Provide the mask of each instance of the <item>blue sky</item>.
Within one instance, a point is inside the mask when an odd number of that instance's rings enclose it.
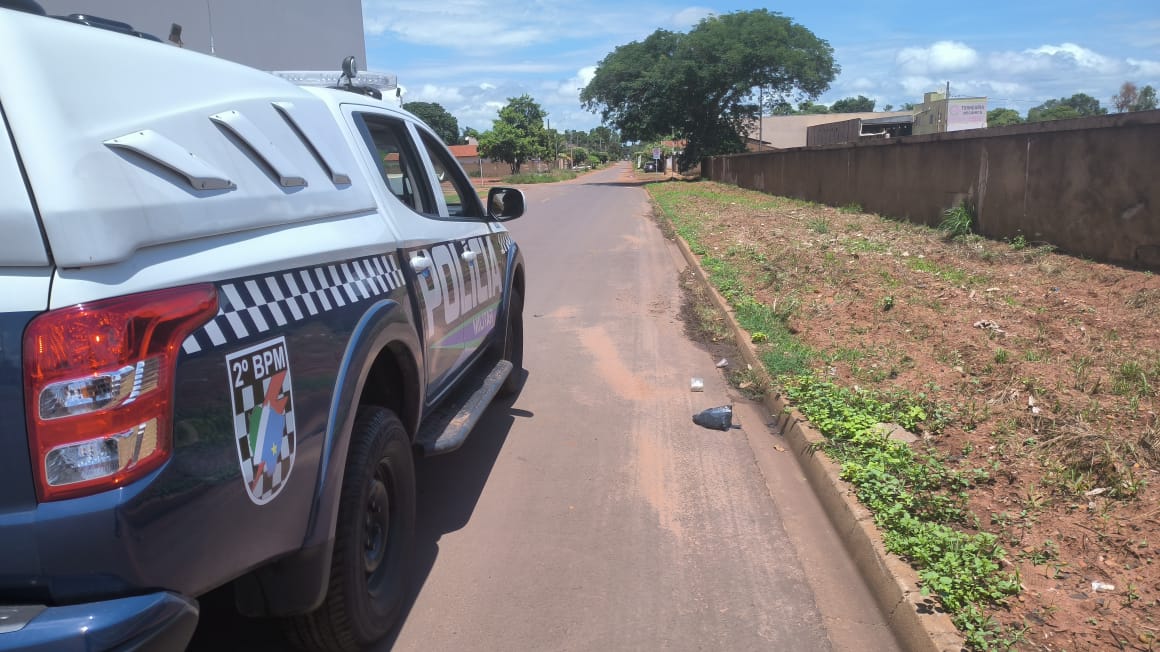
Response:
[[[860,94],[876,99],[879,111],[887,104],[921,101],[923,91],[941,90],[949,80],[952,96],[988,96],[988,109],[1006,107],[1025,112],[1046,100],[1085,92],[1110,108],[1110,98],[1125,80],[1160,88],[1160,0],[1126,2],[987,0],[929,2],[788,2],[775,6],[756,3],[694,0],[695,4],[649,0],[363,0],[368,68],[396,73],[406,101],[438,102],[458,119],[460,125],[486,131],[508,98],[528,93],[548,111],[553,129],[589,129],[600,124],[599,116],[582,109],[577,96],[601,59],[619,45],[645,38],[658,28],[686,32],[706,15],[766,7],[786,15],[829,42],[842,71],[819,101],[825,103]]]

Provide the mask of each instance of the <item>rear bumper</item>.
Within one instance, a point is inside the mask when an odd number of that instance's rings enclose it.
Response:
[[[0,652],[90,652],[123,651],[146,652],[184,649],[192,637],[198,618],[198,607],[195,601],[173,593],[162,592],[139,596],[44,609],[19,629],[0,634]],[[0,633],[17,625],[11,622],[20,616],[0,606]],[[7,626],[3,618],[5,613],[12,614]]]

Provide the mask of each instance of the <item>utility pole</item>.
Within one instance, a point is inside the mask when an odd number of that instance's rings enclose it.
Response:
[[[759,131],[758,150],[762,151],[764,147],[763,134],[763,121],[764,115],[763,92],[763,86],[759,86]]]

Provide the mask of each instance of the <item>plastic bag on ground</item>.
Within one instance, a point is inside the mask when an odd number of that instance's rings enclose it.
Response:
[[[692,417],[694,423],[703,427],[718,430],[727,431],[732,428],[732,405],[725,405],[707,409],[700,412]]]

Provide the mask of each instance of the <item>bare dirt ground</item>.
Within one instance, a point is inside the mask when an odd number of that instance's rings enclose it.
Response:
[[[839,209],[772,197],[702,181],[684,208],[701,212],[707,250],[743,268],[760,301],[790,310],[789,328],[816,352],[815,371],[843,385],[927,394],[947,407],[951,422],[940,434],[927,433],[916,446],[932,446],[962,468],[987,468],[993,481],[973,490],[969,503],[981,529],[997,534],[1007,552],[1006,568],[1018,571],[1024,591],[990,615],[1024,632],[1018,648],[1031,650],[1160,649],[1160,504],[1160,425],[1157,418],[1160,353],[1160,276],[1057,254],[1046,243],[1000,242],[969,236],[949,240],[941,231],[868,214],[853,206]]]

